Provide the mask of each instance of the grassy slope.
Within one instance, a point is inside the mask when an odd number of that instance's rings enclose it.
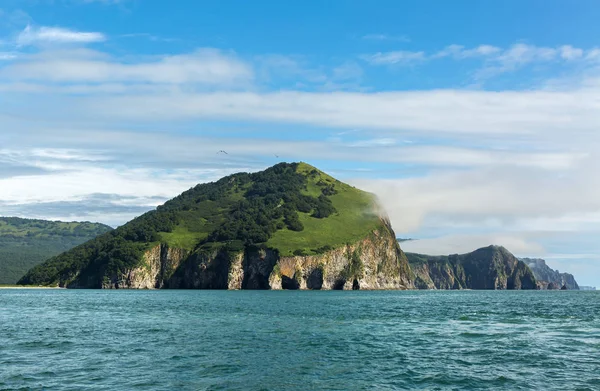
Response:
[[[347,243],[352,243],[364,238],[382,223],[374,211],[374,196],[370,194],[343,183],[319,171],[317,176],[311,176],[310,172],[315,168],[302,162],[298,167],[297,172],[304,174],[309,178],[305,194],[316,196],[321,195],[321,187],[316,183],[321,182],[334,185],[338,193],[329,197],[338,212],[324,219],[311,218],[308,213],[300,213],[300,220],[304,226],[304,231],[296,232],[285,229],[277,231],[267,243],[269,247],[278,249],[282,255],[290,255],[296,250],[303,250],[307,254],[314,253],[320,248],[324,246],[338,247]]]
[[[297,172],[307,176],[308,182],[304,194],[318,197],[324,184],[334,184],[338,193],[329,197],[337,211],[334,215],[321,219],[311,217],[309,213],[299,213],[300,220],[304,226],[304,230],[299,232],[292,231],[285,228],[276,232],[265,245],[279,250],[282,255],[290,255],[296,250],[303,250],[306,254],[316,253],[318,249],[327,246],[335,247],[354,242],[364,238],[380,224],[380,220],[374,212],[374,196],[336,180],[330,176],[317,170],[317,174],[311,174],[315,168],[305,163],[299,163]],[[250,187],[249,183],[242,188],[235,186],[228,194],[227,198],[218,201],[203,201],[195,211],[182,212],[180,216],[182,221],[171,233],[160,232],[161,239],[170,246],[189,250],[193,250],[200,241],[204,240],[215,227],[222,223],[229,206],[242,198],[244,193]]]
[[[169,246],[189,250],[193,250],[197,244],[207,238],[210,233],[224,221],[231,205],[243,198],[244,192],[248,189],[249,185],[241,187],[236,185],[231,190],[227,192],[227,196],[217,202],[209,200],[204,201],[196,205],[194,210],[179,212],[180,223],[174,228],[172,232],[160,232],[161,240]]]
[[[0,284],[13,284],[31,268],[49,258],[72,248],[93,238],[102,233],[109,231],[110,227],[100,224],[68,222],[58,222],[39,220],[33,220],[13,218],[0,218]]]

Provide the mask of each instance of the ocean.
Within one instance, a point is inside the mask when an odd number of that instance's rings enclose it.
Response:
[[[529,390],[600,390],[600,292],[555,291],[126,291],[0,289],[0,390]]]

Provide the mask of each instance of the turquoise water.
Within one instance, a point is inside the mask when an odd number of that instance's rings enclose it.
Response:
[[[392,390],[396,389],[461,390],[491,389],[600,390],[600,292],[574,292],[412,291],[408,292],[262,291],[128,291],[0,290],[0,390]]]

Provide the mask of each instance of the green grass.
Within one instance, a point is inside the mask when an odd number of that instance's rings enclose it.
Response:
[[[178,214],[179,224],[170,232],[160,232],[159,234],[163,242],[170,246],[191,251],[194,250],[199,243],[207,238],[210,233],[222,223],[232,204],[242,198],[243,194],[234,191],[227,194],[227,197],[217,202],[208,200],[197,204],[194,210],[183,211]]]
[[[187,210],[178,213],[179,224],[170,232],[160,232],[159,234],[162,242],[172,247],[184,249],[190,251],[194,250],[199,243],[206,239],[211,232],[224,222],[231,206],[242,199],[249,185],[241,187],[237,185],[227,192],[225,197],[217,201],[206,200],[195,205],[193,210]]]
[[[168,233],[160,233],[161,238],[163,242],[169,245],[170,247],[179,248],[191,251],[195,248],[197,244],[208,236],[208,232],[193,232],[189,231],[186,227],[182,226],[177,226],[172,232]]]
[[[285,228],[274,233],[265,245],[279,250],[282,255],[290,255],[297,250],[302,250],[306,253],[313,254],[318,253],[320,249],[326,246],[335,248],[350,243],[356,242],[364,238],[382,223],[374,212],[374,196],[341,182],[305,163],[300,163],[296,171],[308,177],[306,189],[302,193],[316,197],[321,196],[323,187],[333,184],[339,193],[329,196],[337,212],[327,218],[321,219],[311,217],[309,213],[299,213],[300,220],[304,226],[304,230],[300,232],[292,231]],[[180,222],[172,232],[160,232],[161,241],[171,246],[191,251],[195,249],[197,245],[207,238],[210,233],[224,221],[231,205],[243,198],[243,194],[250,185],[241,188],[237,187],[228,192],[225,197],[217,201],[205,201],[196,205],[194,209],[179,213]]]
[[[292,231],[285,229],[277,231],[266,244],[270,247],[278,249],[282,255],[290,255],[297,250],[303,250],[309,254],[317,254],[320,247],[329,246],[334,248],[350,243],[356,242],[366,237],[382,223],[379,218],[374,212],[374,206],[375,200],[372,194],[362,191],[338,181],[320,171],[317,175],[309,176],[305,194],[316,196],[320,195],[322,187],[316,183],[322,182],[334,185],[339,193],[329,196],[337,212],[327,218],[321,219],[315,218],[306,213],[299,213],[300,220],[304,226],[304,230],[299,232]],[[298,172],[308,174],[315,168],[302,162],[298,167]]]

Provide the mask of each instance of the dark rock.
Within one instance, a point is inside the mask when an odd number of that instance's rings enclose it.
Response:
[[[282,276],[282,289],[287,290],[297,290],[300,288],[300,284],[298,282],[295,278],[290,278],[286,276]]]
[[[319,290],[322,288],[323,284],[323,270],[320,268],[314,268],[310,273],[307,280],[307,288],[313,290]]]
[[[479,289],[500,290],[537,289],[537,283],[532,271],[505,248],[497,246],[489,246],[467,254],[444,256],[431,256],[406,253],[415,276],[414,285],[420,289]]]
[[[536,259],[526,258],[522,258],[521,260],[526,263],[533,272],[537,281],[541,283],[540,285],[541,289],[559,289],[565,284],[569,290],[579,290],[579,287],[573,275],[568,273],[561,273],[557,270],[554,270],[547,265],[545,260],[537,258]]]

